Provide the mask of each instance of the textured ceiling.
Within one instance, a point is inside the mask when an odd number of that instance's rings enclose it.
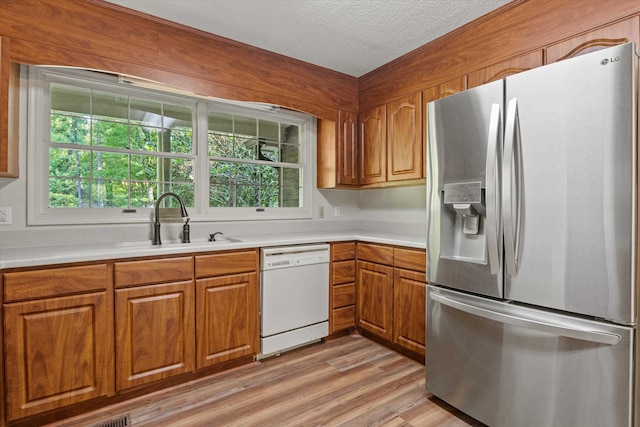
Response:
[[[353,76],[358,77],[431,41],[509,2],[509,0],[109,0],[110,2],[195,28],[337,71]]]

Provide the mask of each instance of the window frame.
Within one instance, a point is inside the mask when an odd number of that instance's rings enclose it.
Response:
[[[50,108],[49,89],[52,82],[113,92],[182,105],[191,105],[193,110],[194,206],[187,209],[192,222],[217,221],[312,219],[312,203],[314,164],[312,160],[316,139],[316,119],[310,115],[265,104],[222,100],[191,95],[155,83],[85,70],[62,67],[48,67],[30,66],[26,68],[28,73],[27,110],[28,128],[27,225],[65,225],[141,223],[153,221],[154,208],[49,208],[49,150],[51,146],[45,139],[50,131]],[[301,207],[209,207],[209,161],[207,140],[208,112],[212,109],[222,112],[228,112],[265,120],[280,121],[298,125],[300,130],[300,163],[302,171]]]

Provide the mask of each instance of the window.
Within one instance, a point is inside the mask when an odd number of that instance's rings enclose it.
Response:
[[[169,191],[179,194],[187,206],[192,220],[310,218],[311,173],[309,145],[315,143],[315,123],[311,116],[259,104],[233,103],[163,92],[134,85],[117,76],[85,71],[31,67],[29,83],[29,164],[29,179],[39,184],[29,188],[29,224],[63,224],[149,221],[156,198]],[[164,198],[165,208],[176,204],[174,198]]]

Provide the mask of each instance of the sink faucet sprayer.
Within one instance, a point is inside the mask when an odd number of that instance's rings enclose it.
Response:
[[[177,199],[180,205],[181,215],[182,218],[186,218],[186,222],[183,226],[182,243],[190,243],[190,230],[189,221],[190,219],[188,214],[184,203],[182,199],[177,193],[168,192],[161,195],[157,200],[155,206],[155,215],[154,228],[153,245],[162,245],[160,234],[160,224],[159,207],[162,200],[166,197],[171,196]]]

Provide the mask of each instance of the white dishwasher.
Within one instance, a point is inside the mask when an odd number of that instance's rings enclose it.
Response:
[[[329,297],[329,244],[312,244],[261,248],[261,357],[269,356],[319,340],[328,336]]]

